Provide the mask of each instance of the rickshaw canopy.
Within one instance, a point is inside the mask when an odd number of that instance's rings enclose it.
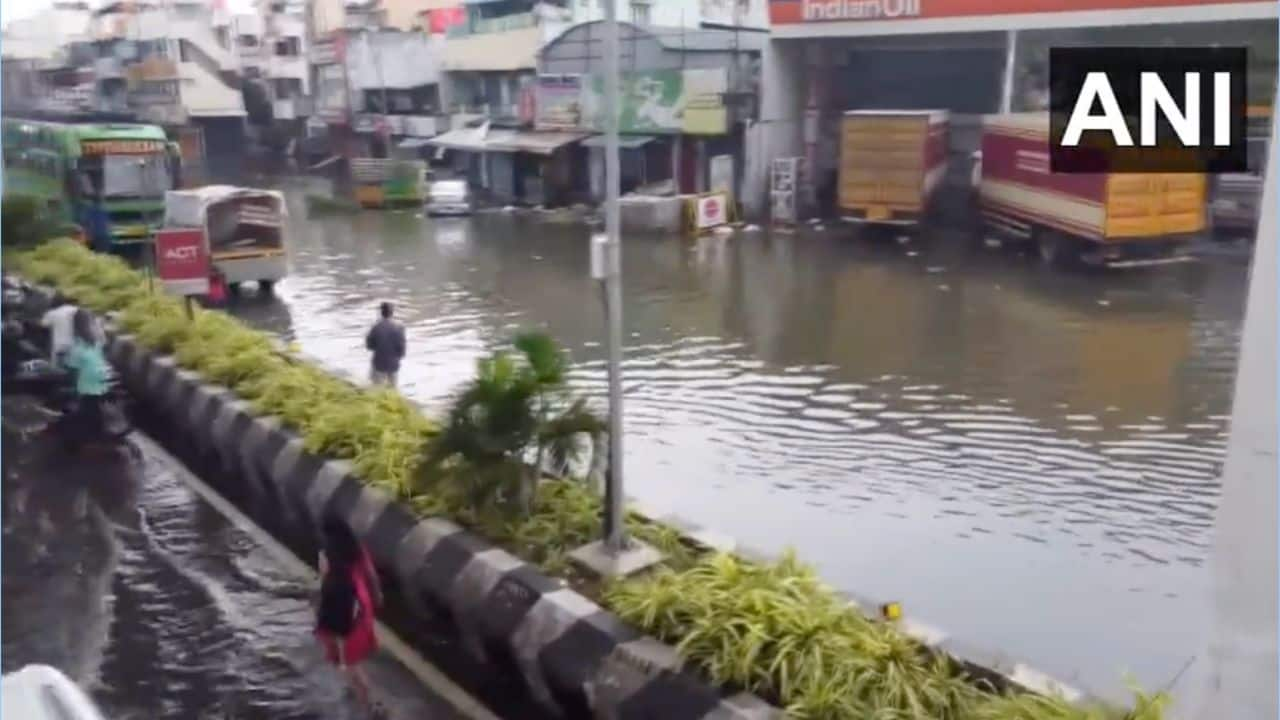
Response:
[[[229,203],[242,204],[246,201],[256,206],[270,206],[281,220],[288,215],[283,194],[278,191],[225,185],[212,185],[193,189],[168,191],[165,196],[165,216],[164,225],[168,227],[205,227],[209,210],[214,207]]]

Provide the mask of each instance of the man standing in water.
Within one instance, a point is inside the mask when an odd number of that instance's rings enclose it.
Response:
[[[372,352],[371,382],[395,387],[400,363],[405,354],[405,329],[393,319],[393,306],[387,302],[383,302],[380,307],[380,319],[371,329],[366,338],[366,348]]]

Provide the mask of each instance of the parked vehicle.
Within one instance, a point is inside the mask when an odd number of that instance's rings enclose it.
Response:
[[[100,191],[114,250],[146,243],[161,218],[165,191],[178,187],[181,163],[179,150],[159,126],[128,123],[57,123],[5,117],[3,121],[4,189],[5,196],[32,196],[41,202],[51,215],[46,219],[72,225],[82,224],[81,212]]]
[[[1214,196],[1210,206],[1215,239],[1224,239],[1228,237],[1251,237],[1255,235],[1261,207],[1262,177],[1251,173],[1228,173],[1216,177]]]
[[[1049,118],[1048,113],[1020,113],[984,117],[978,200],[984,225],[1006,237],[1035,243],[1042,261],[1050,265],[1077,260],[1094,266],[1127,267],[1186,261],[1185,245],[1207,227],[1206,175],[1191,173],[1162,173],[1128,174],[1108,172],[1085,174],[1052,173],[1050,169]]]
[[[283,195],[277,191],[217,185],[188,190],[168,192],[165,198],[164,228],[192,228],[204,231],[206,249],[220,281],[235,291],[243,282],[257,282],[263,291],[269,292],[275,283],[287,275],[284,226],[287,210]]]
[[[438,180],[430,184],[426,209],[427,214],[432,216],[447,215],[470,215],[473,209],[472,200],[466,180]]]
[[[948,153],[949,113],[945,111],[875,110],[855,110],[844,113],[841,130],[838,202],[840,215],[848,222],[913,226],[921,220],[946,172]]]
[[[104,716],[85,692],[58,670],[46,665],[32,664],[6,675],[0,681],[0,716],[25,720],[105,720]]]
[[[428,179],[428,168],[425,161],[371,158],[360,158],[351,160],[351,171],[355,186],[356,201],[363,207],[374,208],[421,206],[425,198]]]
[[[1268,155],[1271,114],[1270,107],[1250,107],[1248,112],[1247,135],[1249,172],[1216,175],[1210,210],[1215,239],[1254,238],[1261,209],[1262,189]]]

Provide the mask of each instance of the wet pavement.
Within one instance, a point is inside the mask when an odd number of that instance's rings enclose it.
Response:
[[[1247,244],[1204,244],[1194,264],[1115,273],[1059,272],[1038,266],[1036,259],[977,242],[953,227],[926,228],[915,241],[860,236],[844,225],[784,235],[761,232],[722,238],[626,237],[623,256],[627,491],[653,506],[775,552],[791,545],[836,586],[871,597],[901,600],[907,612],[970,642],[990,647],[1099,692],[1123,695],[1126,671],[1150,688],[1166,685],[1202,647],[1209,611],[1207,559],[1220,484],[1249,257]],[[598,288],[589,277],[586,228],[508,214],[430,219],[410,211],[307,218],[299,186],[289,185],[291,275],[278,286],[278,299],[245,298],[232,310],[258,326],[281,334],[327,362],[362,377],[367,371],[363,338],[381,300],[395,301],[408,331],[409,357],[399,377],[404,393],[436,409],[474,372],[475,361],[522,327],[543,327],[572,352],[574,385],[603,407],[606,390],[603,312]]]
[[[88,689],[111,720],[234,718],[238,720],[355,720],[366,717],[347,700],[340,677],[324,660],[312,638],[311,580],[288,568],[242,527],[228,520],[189,488],[178,462],[146,443],[141,465],[123,453],[104,451],[83,459],[69,458],[49,439],[25,431],[44,421],[30,398],[8,394],[3,399],[3,669],[6,673],[33,662],[54,665]],[[384,650],[368,666],[377,698],[388,706],[391,718],[452,720],[464,717]]]

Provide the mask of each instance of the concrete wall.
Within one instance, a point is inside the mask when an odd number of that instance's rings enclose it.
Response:
[[[181,101],[189,116],[242,117],[246,115],[242,91],[229,86],[221,77],[212,75],[201,65],[191,62],[177,64],[182,79],[181,86]]]
[[[346,22],[344,0],[310,0],[309,11],[312,16],[312,28],[317,38],[327,37],[332,33],[343,28]]]
[[[390,32],[352,34],[349,38],[347,52],[347,71],[352,90],[376,89],[382,87],[406,89],[439,83],[443,38],[429,36],[424,33]]]
[[[89,40],[93,29],[89,11],[62,7],[49,7],[38,11],[28,17],[11,20],[4,28],[3,46],[0,50],[5,58],[52,59],[70,42]]]
[[[542,28],[536,26],[526,28],[449,38],[444,47],[442,68],[447,71],[507,71],[535,68],[538,49],[544,41]]]

